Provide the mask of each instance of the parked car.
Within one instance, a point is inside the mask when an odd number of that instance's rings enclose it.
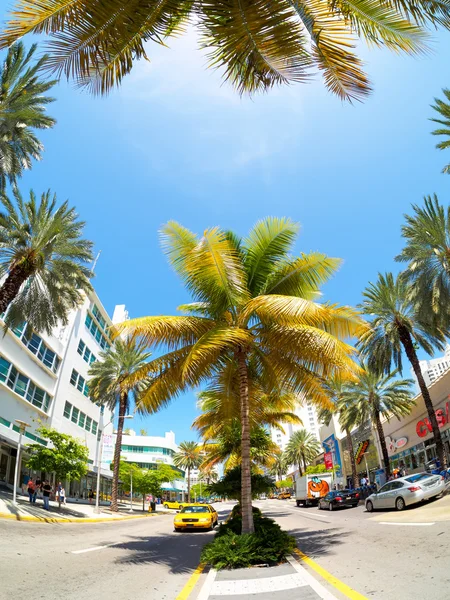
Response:
[[[279,493],[277,497],[279,499],[290,499],[291,497],[291,493],[289,492],[281,492],[283,493]]]
[[[212,506],[205,504],[198,504],[196,505],[186,505],[174,518],[174,527],[175,531],[198,529],[213,529],[218,523],[218,514]]]
[[[318,503],[319,509],[327,509],[331,511],[344,507],[355,507],[359,504],[360,497],[359,493],[353,490],[334,490],[329,492],[324,496],[320,498]]]
[[[422,472],[396,479],[387,483],[377,492],[370,495],[366,500],[365,505],[368,512],[371,512],[376,509],[395,508],[398,510],[402,510],[406,507],[437,496],[441,494],[445,488],[445,481],[443,476]]]
[[[170,501],[166,500],[163,504],[164,508],[169,509],[183,510],[183,507],[188,506],[195,504],[196,503],[190,503],[178,501]]]

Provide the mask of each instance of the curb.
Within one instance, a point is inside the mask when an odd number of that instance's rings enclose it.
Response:
[[[123,521],[137,519],[143,519],[156,516],[157,515],[152,513],[144,515],[126,516],[114,518],[70,518],[52,517],[24,515],[16,515],[9,513],[0,513],[0,519],[30,522],[49,523],[99,523]]]

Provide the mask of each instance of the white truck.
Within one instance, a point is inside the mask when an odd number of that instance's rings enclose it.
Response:
[[[295,496],[297,506],[303,505],[306,506],[317,506],[320,498],[326,495],[332,488],[332,481],[333,477],[332,473],[321,473],[319,474],[306,474],[296,480],[295,485]]]

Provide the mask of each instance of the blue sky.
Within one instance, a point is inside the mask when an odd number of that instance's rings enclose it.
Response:
[[[44,158],[22,179],[21,190],[31,187],[38,193],[50,187],[62,201],[68,197],[88,224],[86,233],[102,252],[94,284],[105,306],[111,313],[115,304],[125,303],[131,315],[172,314],[188,297],[160,251],[157,229],[171,218],[198,232],[216,224],[244,235],[257,220],[269,215],[288,216],[302,224],[297,251],[318,250],[345,260],[339,272],[324,290],[326,299],[354,305],[360,301],[362,288],[381,271],[399,268],[392,260],[401,247],[400,229],[403,214],[426,194],[437,193],[445,203],[450,178],[439,173],[449,157],[434,148],[431,102],[449,82],[450,35],[441,33],[433,45],[433,54],[416,59],[361,48],[375,91],[364,104],[345,105],[325,91],[319,76],[311,84],[280,88],[262,96],[242,99],[221,80],[219,73],[206,69],[206,57],[196,50],[196,36],[191,32],[168,48],[149,48],[152,63],[140,62],[118,91],[105,98],[94,98],[64,83],[54,90],[58,101],[49,110],[59,120],[55,128],[42,136],[46,148]],[[196,413],[194,393],[177,400],[157,415],[135,419],[133,428],[145,427],[151,435],[163,435],[165,430],[175,430],[178,442],[196,436],[189,428]]]

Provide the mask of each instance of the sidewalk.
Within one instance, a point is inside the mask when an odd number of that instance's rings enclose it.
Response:
[[[226,570],[216,571],[214,568],[210,570],[196,600],[247,600],[251,598],[259,600],[337,600],[336,596],[332,594],[300,565],[294,557],[288,557],[287,563],[271,567],[258,567],[246,569]]]
[[[12,492],[0,491],[0,518],[20,521],[64,523],[81,523],[110,522],[114,521],[149,517],[154,516],[158,513],[163,514],[167,512],[162,506],[157,506],[157,513],[150,513],[142,511],[142,507],[135,504],[133,512],[130,512],[129,505],[119,505],[119,513],[112,513],[108,507],[104,506],[100,506],[101,514],[94,513],[95,506],[87,504],[69,503],[65,506],[58,507],[58,502],[50,501],[50,511],[46,511],[43,507],[43,500],[38,498],[35,504],[30,503],[28,497],[20,494],[17,497],[17,507],[12,504]]]

